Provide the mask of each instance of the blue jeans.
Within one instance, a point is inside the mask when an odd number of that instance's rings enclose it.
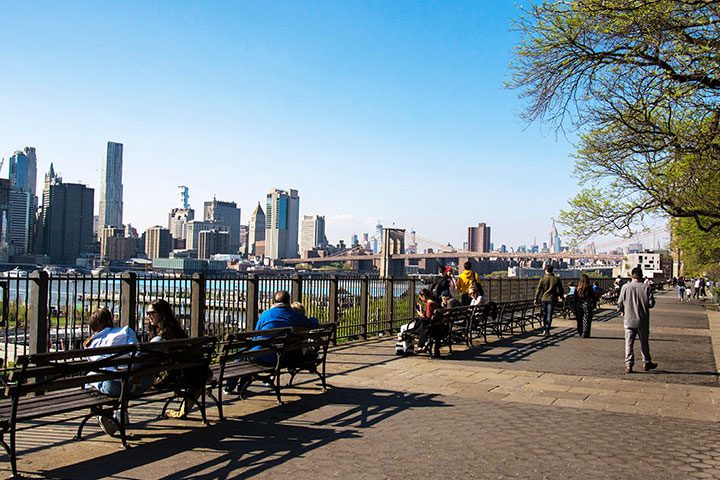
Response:
[[[554,301],[542,301],[542,309],[544,321],[544,329],[547,333],[550,331],[552,320],[554,308]]]
[[[93,387],[99,391],[99,392],[112,397],[120,397],[121,394],[122,384],[118,378],[89,384],[88,385]],[[140,394],[152,387],[154,381],[155,375],[143,375],[130,381],[130,394]]]

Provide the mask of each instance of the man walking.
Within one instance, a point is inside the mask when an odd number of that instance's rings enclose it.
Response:
[[[649,347],[649,309],[655,305],[654,295],[651,287],[642,282],[643,275],[642,270],[638,265],[631,272],[632,281],[623,285],[617,302],[618,310],[624,314],[624,322],[626,346],[625,367],[626,373],[632,373],[634,362],[634,343],[636,336],[639,336],[644,370],[647,371],[657,368],[657,363],[652,362]]]
[[[559,278],[553,274],[553,266],[549,264],[545,268],[546,275],[541,279],[535,293],[535,305],[542,300],[542,313],[544,320],[544,336],[550,337],[550,330],[554,308],[555,299],[562,302],[564,291],[562,284]]]

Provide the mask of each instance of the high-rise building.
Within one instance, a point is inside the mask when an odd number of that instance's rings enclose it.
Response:
[[[9,255],[24,255],[32,252],[32,238],[35,215],[37,206],[36,203],[36,197],[23,188],[11,187],[9,194],[8,239]]]
[[[18,150],[10,157],[9,172],[10,190],[8,199],[7,222],[7,231],[8,251],[9,255],[23,255],[32,252],[34,225],[37,207],[36,187],[37,167],[36,151],[34,147],[25,147],[23,151]]]
[[[304,215],[302,218],[300,230],[300,257],[304,256],[306,252],[317,247],[326,247],[328,242],[325,233],[325,217],[317,215],[311,216]]]
[[[182,209],[190,209],[189,198],[189,187],[182,185],[178,187],[179,202],[178,207]]]
[[[247,253],[250,255],[258,255],[257,246],[258,242],[262,242],[263,248],[263,252],[264,254],[265,231],[266,225],[265,214],[259,202],[252,214],[249,226],[248,245]]]
[[[192,220],[186,223],[186,249],[199,249],[199,232],[214,229],[224,232],[229,232],[229,225],[224,222],[220,222],[196,220]],[[220,252],[223,253],[230,253],[228,252]]]
[[[46,188],[43,193],[43,200],[35,250],[39,253],[48,255],[51,263],[62,264],[75,264],[80,254],[89,251],[92,245],[93,236],[92,232],[94,209],[94,189],[81,184],[63,183],[61,178],[55,174],[51,166],[51,170],[46,177]]]
[[[9,178],[11,182],[11,186],[29,192],[32,196],[36,195],[37,164],[36,151],[34,147],[25,147],[23,151],[15,151],[9,160]]]
[[[198,259],[210,259],[212,255],[223,253],[228,253],[230,232],[224,231],[219,231],[215,229],[200,231],[199,234]]]
[[[265,212],[266,224],[265,247],[265,256],[272,259],[291,258],[298,258],[299,208],[299,198],[297,189],[285,190],[272,189],[267,195],[267,207]]]
[[[241,253],[246,254],[248,253],[248,248],[249,228],[247,225],[240,225],[240,237]]]
[[[550,250],[554,253],[559,253],[561,249],[561,243],[556,226],[554,218],[552,220],[552,226],[550,230],[549,237],[549,241],[548,245]]]
[[[214,197],[212,201],[204,202],[204,220],[219,223],[224,223],[228,225],[229,240],[229,244],[226,248],[230,252],[218,252],[221,253],[237,253],[240,243],[241,208],[237,208],[236,202],[231,202],[219,201]]]
[[[479,223],[477,227],[468,227],[468,232],[467,251],[474,252],[491,252],[491,241],[490,243],[491,229],[484,223]]]
[[[9,225],[10,193],[11,193],[11,181],[8,179],[0,179],[0,244],[3,250],[8,243]]]
[[[100,191],[99,214],[99,228],[110,226],[121,227],[123,214],[123,187],[122,182],[123,144],[108,141],[107,146],[106,159],[102,166],[102,171]]]
[[[104,227],[100,229],[99,235],[101,247],[101,260],[104,262],[119,261],[126,260],[135,256],[141,250],[140,241],[136,236],[128,236],[126,229],[118,227]]]
[[[168,228],[172,237],[177,240],[185,240],[187,237],[187,224],[194,219],[194,210],[189,208],[188,209],[182,208],[173,208],[169,215],[168,224]]]
[[[145,235],[145,251],[149,259],[160,258],[169,258],[170,246],[170,235],[169,230],[160,226],[154,226],[146,230]]]

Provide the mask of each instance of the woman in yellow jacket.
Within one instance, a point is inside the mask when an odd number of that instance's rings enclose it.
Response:
[[[461,303],[464,305],[470,305],[471,301],[469,294],[470,286],[474,284],[480,285],[479,276],[471,270],[472,265],[469,261],[464,263],[464,270],[458,277],[455,284],[455,288],[461,295]]]

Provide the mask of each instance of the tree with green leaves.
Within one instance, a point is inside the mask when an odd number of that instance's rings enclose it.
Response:
[[[583,188],[560,218],[576,239],[583,239],[602,233],[631,232],[648,218],[656,215],[690,219],[702,233],[720,230],[720,0],[576,0],[572,1],[547,1],[533,6],[514,24],[522,36],[512,65],[513,77],[507,86],[518,90],[527,104],[522,116],[526,120],[546,123],[561,132],[572,129],[580,132],[575,174]]]
[[[683,273],[687,275],[696,276],[706,275],[712,278],[720,279],[720,236],[713,232],[704,232],[698,229],[696,224],[692,219],[681,218],[671,221],[673,235],[673,249],[679,252],[680,260],[684,264]]]

